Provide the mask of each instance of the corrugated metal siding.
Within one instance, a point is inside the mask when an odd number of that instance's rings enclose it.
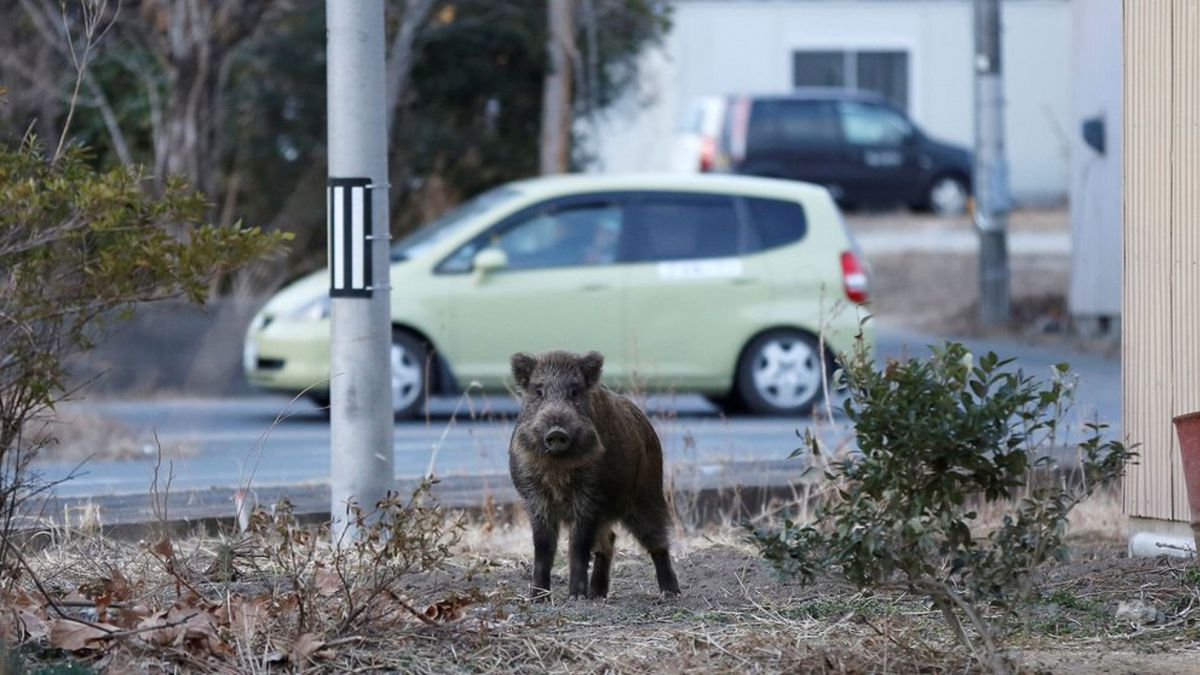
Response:
[[[1178,414],[1200,409],[1200,0],[1176,0],[1174,8],[1173,68],[1174,116],[1172,266],[1172,298],[1174,365],[1173,413]],[[1185,520],[1189,513],[1177,440],[1173,437],[1174,506],[1174,519]]]
[[[1124,172],[1125,197],[1123,322],[1123,415],[1126,437],[1142,444],[1140,464],[1131,468],[1125,483],[1125,506],[1129,515],[1170,520],[1186,520],[1188,508],[1171,417],[1200,407],[1200,128],[1200,0],[1126,0],[1124,4],[1125,101],[1125,137]]]

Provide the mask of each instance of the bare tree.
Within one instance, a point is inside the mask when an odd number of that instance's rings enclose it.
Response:
[[[565,173],[569,168],[572,115],[572,81],[573,65],[578,59],[574,36],[574,0],[547,0],[549,37],[547,42],[548,64],[543,93],[540,169],[542,174]]]
[[[127,14],[117,23],[113,15],[104,26],[114,25],[120,42],[142,48],[153,59],[149,64],[133,58],[118,59],[134,78],[120,82],[122,86],[139,85],[147,103],[152,134],[154,176],[161,182],[167,175],[181,175],[207,195],[216,195],[221,187],[217,148],[225,121],[222,95],[228,82],[230,60],[236,49],[265,25],[271,11],[284,4],[283,0],[128,0]],[[110,102],[111,97],[88,68],[78,68],[95,58],[96,33],[87,27],[98,25],[101,17],[121,11],[121,3],[110,4],[107,0],[82,0],[76,13],[54,0],[20,0],[22,10],[42,38],[74,69],[85,73],[80,83],[87,97],[76,96],[81,105],[97,107],[118,158],[127,165],[133,162],[129,144]],[[80,24],[82,37],[72,39],[74,23]]]
[[[154,131],[155,175],[179,175],[189,178],[204,194],[217,195],[218,172],[216,148],[224,130],[225,119],[222,97],[227,88],[231,58],[237,47],[269,23],[264,17],[279,4],[279,0],[140,0],[135,30],[127,31],[128,37],[144,46],[154,56],[165,83],[164,96],[155,101],[159,110],[152,114],[159,122]],[[148,93],[153,83],[146,82]]]
[[[388,50],[386,75],[388,86],[386,103],[387,109],[387,127],[390,132],[393,127],[396,113],[407,91],[409,77],[418,52],[417,42],[420,31],[428,21],[433,9],[437,4],[436,0],[410,0],[404,4],[399,20],[399,26],[391,41]]]

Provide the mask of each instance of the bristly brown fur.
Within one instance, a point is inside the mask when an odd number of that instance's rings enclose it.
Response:
[[[669,513],[663,493],[663,461],[661,444],[649,420],[634,403],[599,384],[604,358],[594,351],[582,356],[556,350],[538,356],[519,354],[512,356],[512,372],[522,396],[522,406],[510,445],[510,473],[531,520],[535,553],[532,588],[536,596],[547,594],[560,525],[570,524],[570,596],[606,597],[608,590],[614,537],[611,525],[620,521],[654,560],[658,584],[663,592],[677,594],[680,590],[669,559]],[[588,583],[588,567],[594,553],[594,566]]]

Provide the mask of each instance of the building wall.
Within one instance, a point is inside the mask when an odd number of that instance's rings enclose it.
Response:
[[[599,171],[666,170],[670,164],[672,137],[687,104],[698,96],[744,92],[777,93],[792,89],[792,51],[800,49],[898,48],[909,52],[909,114],[931,136],[970,147],[973,143],[972,9],[969,0],[683,0],[674,4],[673,28],[661,49],[646,55],[643,62],[645,78],[637,92],[604,116],[594,146]],[[1062,201],[1067,194],[1070,110],[1071,18],[1068,0],[1008,0],[1003,7],[1005,88],[1008,105],[1006,126],[1013,194],[1020,201]]]
[[[1121,301],[1121,218],[1122,124],[1122,64],[1121,37],[1122,5],[1116,2],[1083,0],[1072,3],[1073,27],[1073,54],[1070,199],[1072,242],[1072,268],[1069,301],[1072,316],[1078,318],[1119,317]],[[1082,125],[1085,120],[1098,117],[1104,120],[1106,151],[1102,155],[1083,141]]]
[[[1187,497],[1180,464],[1178,444],[1171,421],[1175,415],[1200,409],[1200,48],[1200,0],[1124,0],[1125,107],[1124,132],[1124,278],[1122,324],[1123,414],[1125,436],[1141,445],[1139,464],[1130,467],[1125,483],[1125,509],[1134,518],[1133,535],[1137,535],[1138,520],[1185,521],[1188,517]]]

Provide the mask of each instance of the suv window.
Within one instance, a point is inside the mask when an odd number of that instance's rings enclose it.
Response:
[[[743,237],[736,208],[732,198],[713,195],[664,194],[635,197],[627,207],[622,244],[622,260],[632,262],[679,260],[735,256],[744,248],[741,244]]]
[[[825,101],[773,99],[755,100],[750,116],[747,143],[747,152],[778,149],[801,149],[833,145],[839,141],[840,131],[834,103]]]
[[[798,241],[804,237],[807,229],[806,214],[804,208],[798,203],[791,201],[762,198],[745,198],[745,203],[760,244],[755,250],[769,249]]]
[[[506,269],[512,270],[610,264],[615,261],[622,222],[621,208],[610,202],[594,202],[545,208],[523,214],[475,239],[462,247],[445,260],[439,268],[440,272],[469,272],[475,254],[486,247],[497,247],[505,252],[508,262]]]
[[[882,106],[856,102],[844,102],[839,105],[841,115],[842,127],[847,142],[854,145],[899,147],[913,132],[912,125],[901,115],[895,111]]]

